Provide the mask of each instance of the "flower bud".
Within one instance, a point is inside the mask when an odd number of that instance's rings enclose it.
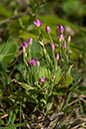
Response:
[[[31,38],[30,37],[28,41],[29,45],[33,45],[32,44],[33,39]]]
[[[61,33],[65,30],[64,29],[62,25],[58,25],[60,26],[57,26],[57,28]]]
[[[59,54],[57,52],[56,56],[56,60],[59,60]]]
[[[35,59],[33,59],[29,61],[29,64],[32,66],[36,65],[35,64]]]
[[[25,41],[21,44],[22,46],[23,47],[27,48],[27,43]]]
[[[68,37],[68,42],[72,41],[71,40],[71,36]]]
[[[63,42],[63,48],[66,48],[66,42]]]
[[[57,37],[60,39],[62,40],[60,41],[64,40],[64,38],[63,34],[61,34]]]
[[[36,61],[37,66],[41,65],[40,64],[39,60]]]
[[[55,47],[53,43],[51,46],[52,51],[56,50],[55,49]]]
[[[47,33],[50,33],[50,27],[48,26],[47,25],[45,29]]]

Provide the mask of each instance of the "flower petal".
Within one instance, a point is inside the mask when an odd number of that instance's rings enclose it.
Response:
[[[44,83],[46,82],[46,77],[45,80],[42,76],[41,78],[41,82]]]
[[[40,24],[40,20],[38,19],[37,19],[37,24],[41,25]]]
[[[42,25],[44,21],[43,20],[41,24],[40,22],[40,27]]]
[[[37,26],[38,26],[36,22],[34,20],[34,25]]]

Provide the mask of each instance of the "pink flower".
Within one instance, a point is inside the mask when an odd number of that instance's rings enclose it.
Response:
[[[55,47],[53,43],[51,46],[52,51],[56,50],[55,49]]]
[[[36,62],[35,63],[35,59],[33,59],[29,61],[29,64],[32,66],[34,66]]]
[[[58,25],[60,26],[57,26],[57,29],[61,32],[65,31],[64,30],[63,26],[62,25]]]
[[[32,44],[33,39],[31,38],[30,37],[28,41],[29,45],[33,45]]]
[[[40,27],[42,25],[44,21],[42,21],[42,24],[38,18],[36,23],[34,20],[34,25],[38,27]]]
[[[57,52],[56,56],[56,60],[59,60],[59,54]]]
[[[28,46],[26,42],[25,41],[21,44],[23,48],[24,47],[27,48],[27,46]]]
[[[63,48],[66,48],[66,42],[63,42]]]
[[[50,27],[48,26],[47,25],[45,29],[47,33],[50,33]]]
[[[64,40],[64,38],[63,34],[60,34],[58,37],[59,39]]]
[[[46,81],[46,77],[45,80],[42,76],[41,79],[40,79],[42,83],[45,83]]]
[[[37,59],[36,63],[38,67],[40,64],[40,63]]]

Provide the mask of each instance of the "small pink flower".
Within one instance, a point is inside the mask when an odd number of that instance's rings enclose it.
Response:
[[[56,50],[55,49],[55,47],[53,43],[51,46],[52,51]]]
[[[60,34],[58,37],[59,39],[64,40],[64,38],[63,34]]]
[[[32,45],[33,39],[31,38],[30,37],[28,41],[29,45]]]
[[[66,48],[66,42],[63,42],[63,48]]]
[[[44,83],[46,82],[46,77],[45,80],[42,76],[40,80],[43,84]]]
[[[47,33],[51,33],[49,32],[51,31],[49,25],[48,27],[47,25],[45,29]]]
[[[36,62],[35,63],[35,59],[33,59],[29,61],[29,64],[32,66],[34,66]]]
[[[39,60],[36,61],[37,66],[41,65],[40,64]]]
[[[62,25],[58,25],[60,26],[57,26],[57,29],[61,32],[65,31],[64,30],[63,26]]]
[[[38,18],[36,23],[34,20],[34,25],[38,27],[40,27],[42,25],[44,21],[42,21],[42,24]]]
[[[26,42],[25,41],[21,44],[23,48],[24,47],[27,48],[27,46],[28,46]]]
[[[59,60],[59,54],[57,52],[56,56],[56,60]]]

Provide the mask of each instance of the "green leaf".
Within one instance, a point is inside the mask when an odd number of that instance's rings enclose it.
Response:
[[[67,99],[64,105],[64,107],[67,105],[70,100],[72,96],[72,92],[71,91],[67,97]]]
[[[29,121],[29,122],[17,124],[9,126],[2,128],[3,129],[11,129],[15,128],[20,127],[29,123],[32,123],[32,121]]]
[[[67,98],[65,106],[66,105],[66,103],[67,105],[70,100],[72,96],[72,92],[70,92]]]
[[[78,106],[78,104],[76,103],[72,106],[66,107],[63,111],[63,112],[67,112],[69,110],[74,108]]]
[[[29,85],[25,83],[20,83],[19,81],[19,83],[24,89],[28,90],[32,90],[36,89],[36,88]]]
[[[15,111],[13,115],[13,123],[15,121],[19,110],[17,106],[15,109]]]
[[[47,75],[48,77],[48,72],[47,68],[41,67],[40,66],[39,74],[39,78],[43,77],[44,79]]]
[[[47,104],[46,100],[42,98],[40,101],[41,102],[45,104],[46,105]]]
[[[18,81],[14,79],[13,81],[17,83],[23,87],[24,89],[29,90],[35,90],[37,88],[33,87],[32,86],[22,82],[18,82]]]
[[[1,125],[2,121],[0,118],[0,123]]]
[[[0,14],[6,17],[7,17],[7,18],[12,16],[12,11],[7,10],[4,6],[0,6]]]
[[[15,79],[19,81],[20,79],[20,74],[18,73],[15,74]]]
[[[72,83],[73,79],[74,78],[70,75],[65,82],[65,84],[61,85],[61,88],[66,87],[67,87]]]
[[[17,70],[22,71],[24,69],[24,65],[25,64],[21,63],[17,65],[16,66]]]
[[[53,105],[52,101],[51,103],[48,103],[46,109],[47,107],[47,111],[51,110],[51,109]]]
[[[3,96],[3,93],[1,89],[0,90],[0,100]],[[1,82],[1,77],[0,80]],[[0,83],[0,85],[1,85],[1,84]]]
[[[66,73],[66,78],[68,78],[71,74],[71,70],[73,66],[74,65],[70,65],[70,67],[68,69]]]
[[[75,14],[76,15],[78,11],[79,7],[81,10],[81,6],[80,2],[76,0],[77,1],[73,0],[70,0],[68,1],[69,0],[63,2],[63,6],[62,6],[65,13],[68,14]]]
[[[81,101],[79,97],[79,94],[78,97],[80,108],[81,112],[83,116],[84,118],[85,116],[84,111],[82,106]]]
[[[28,39],[28,37],[31,37],[36,40],[36,35],[35,35],[32,33],[31,33],[24,31],[22,32],[22,30],[19,31],[21,32],[23,33],[18,36],[21,38]]]
[[[3,62],[7,63],[12,59],[13,59],[17,51],[17,45],[12,42],[8,42],[5,47],[0,56],[0,61],[4,61]],[[5,44],[3,44],[0,49],[2,50],[2,49]]]
[[[58,69],[56,75],[55,81],[55,85],[57,85],[61,79],[62,73],[61,75],[61,70],[58,66]]]
[[[61,91],[53,91],[53,94],[59,96],[63,95],[63,92]]]
[[[3,127],[0,127],[0,129],[3,129]]]
[[[82,51],[86,52],[86,48],[83,47],[75,44],[76,43],[72,43],[71,46],[73,50],[77,50],[81,52],[84,52]]]
[[[39,52],[40,48],[40,45],[37,41],[33,40],[33,43],[31,47],[31,56],[36,59],[38,60],[40,56]]]
[[[12,118],[13,114],[13,113],[12,109],[9,114],[8,126],[11,122],[13,124]]]

